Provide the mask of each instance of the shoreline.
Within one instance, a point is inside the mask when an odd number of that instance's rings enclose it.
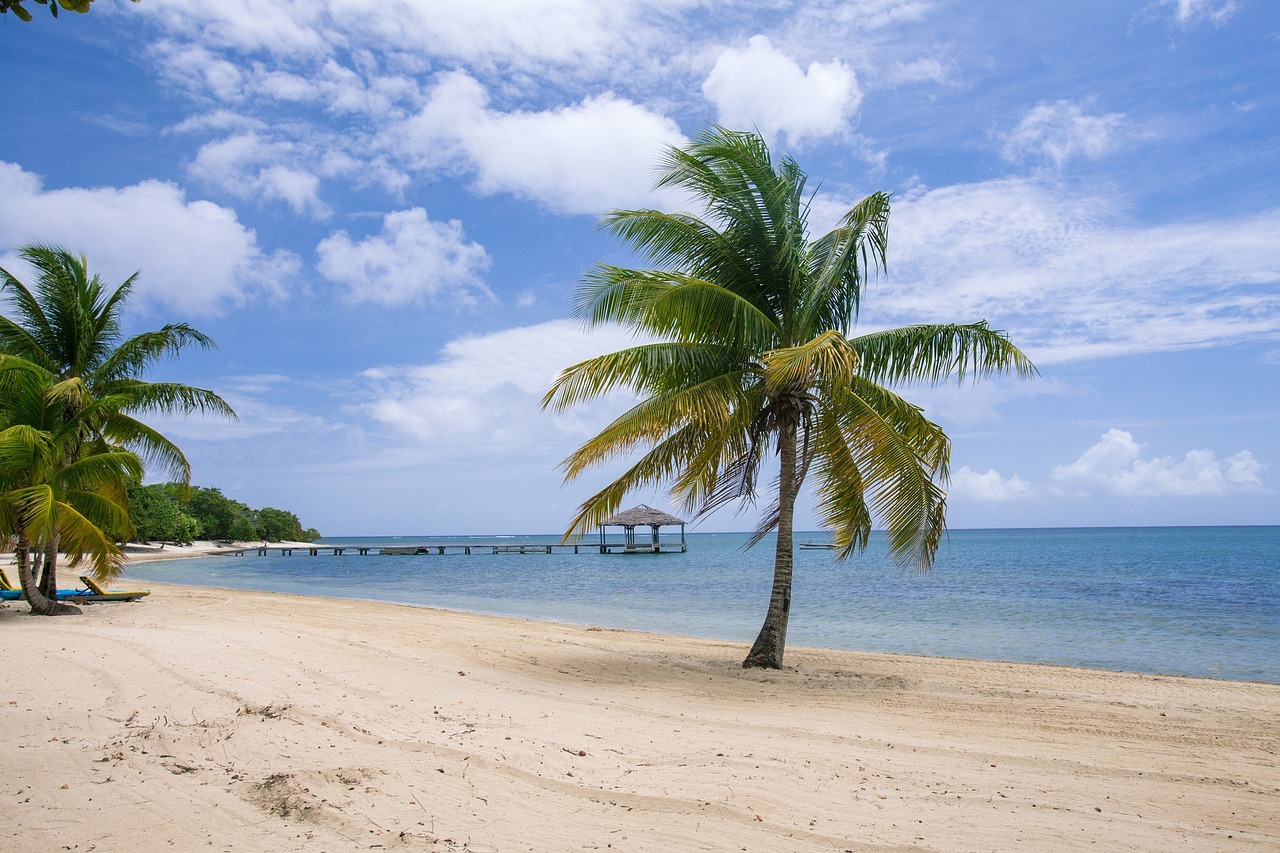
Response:
[[[213,556],[222,551],[243,549],[247,550],[262,547],[261,542],[234,542],[223,544],[207,540],[199,540],[189,545],[166,544],[159,546],[147,545],[139,543],[127,543],[122,549],[126,558],[124,565],[126,569],[128,565],[135,563],[167,560],[199,558]],[[268,543],[267,547],[274,548],[288,547],[304,548],[310,546],[314,543],[285,541]]]
[[[264,548],[263,542],[215,542],[203,540],[184,546],[165,544],[161,546],[131,543],[125,547],[126,560],[112,586],[116,589],[144,587],[150,583],[185,585],[230,591],[259,591],[373,602],[439,609],[480,616],[509,617],[570,626],[598,626],[608,630],[635,630],[694,640],[726,641],[748,647],[742,631],[705,631],[695,624],[644,625],[644,620],[598,618],[598,614],[577,608],[565,613],[547,612],[537,608],[485,607],[482,603],[438,598],[372,594],[354,598],[339,590],[313,592],[296,586],[246,583],[212,583],[212,578],[203,579],[202,569],[146,572],[144,577],[129,572],[129,566],[169,560],[177,564],[233,551],[246,551]],[[1240,671],[1215,671],[1215,667],[1160,666],[1144,661],[1098,661],[1096,656],[1028,654],[1013,648],[995,649],[996,654],[984,654],[982,649],[903,648],[903,644],[869,642],[853,644],[823,642],[823,637],[801,636],[802,631],[793,637],[788,649],[804,646],[813,649],[906,655],[913,657],[1001,663],[1015,663],[1085,669],[1091,671],[1199,678],[1215,681],[1280,685],[1280,680],[1267,671],[1237,667]],[[327,546],[306,542],[283,541],[266,544],[268,549],[302,549]],[[12,554],[0,554],[0,563],[12,562]],[[66,575],[75,573],[63,570],[60,575],[68,587]]]
[[[16,846],[82,845],[110,849],[207,846],[254,850],[346,849],[373,846],[441,850],[713,849],[784,850],[1011,850],[1093,846],[1104,850],[1273,849],[1280,844],[1280,685],[946,658],[793,648],[782,672],[742,671],[742,644],[464,613],[409,605],[157,584],[151,597],[135,604],[96,605],[55,624],[0,607],[0,637],[55,678],[15,676],[0,711],[3,757],[16,793],[0,836]]]

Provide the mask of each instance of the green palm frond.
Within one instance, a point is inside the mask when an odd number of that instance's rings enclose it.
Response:
[[[205,350],[216,349],[216,343],[207,335],[184,323],[167,325],[158,330],[138,334],[131,337],[105,355],[100,364],[95,370],[95,374],[103,380],[130,378],[140,375],[163,359],[176,357],[184,350],[192,346]]]
[[[862,361],[862,372],[872,381],[893,385],[909,382],[938,383],[953,378],[957,380],[985,378],[995,374],[1013,373],[1026,379],[1038,375],[1037,370],[1021,351],[1011,343],[1005,333],[993,330],[983,321],[974,324],[916,325],[875,332],[853,338],[851,342]]]
[[[888,220],[890,205],[890,194],[879,192],[866,197],[847,213],[838,227],[814,242],[809,249],[807,260],[810,285],[802,295],[803,300],[798,327],[808,330],[834,329],[847,333],[850,323],[858,317],[866,275],[887,271]]]
[[[704,431],[719,431],[730,418],[734,407],[724,404],[738,395],[739,377],[733,374],[721,374],[668,393],[653,395],[639,402],[608,425],[593,439],[584,444],[562,464],[567,479],[573,480],[586,469],[628,453],[640,444],[658,442],[675,430],[688,425]]]
[[[851,389],[843,390],[830,400],[824,412],[843,435],[850,456],[866,486],[867,504],[885,529],[890,555],[900,562],[923,568],[931,563],[944,528],[935,526],[940,516],[938,509],[946,497],[936,481],[947,478],[951,443],[940,426],[926,419],[920,409],[872,382],[861,381]]]
[[[831,532],[839,557],[844,559],[867,548],[873,523],[865,492],[865,479],[838,419],[824,410],[819,415],[815,423],[814,437],[816,465],[814,476],[816,487],[816,514],[820,525]]]
[[[795,346],[772,350],[764,354],[762,359],[766,378],[766,385],[770,392],[777,393],[787,389],[806,389],[815,387],[848,385],[856,377],[859,365],[858,354],[843,335],[835,330],[828,330]]]
[[[197,413],[236,420],[237,416],[233,409],[218,395],[212,391],[180,383],[164,382],[146,382],[135,379],[122,379],[103,383],[98,386],[99,393],[117,395],[125,399],[122,409],[137,414],[155,413],[168,415]]]
[[[592,358],[563,370],[543,399],[542,407],[560,411],[618,389],[624,389],[639,393],[660,393],[677,390],[713,377],[741,370],[739,354],[727,351],[723,347],[677,342],[647,344]]]
[[[577,302],[578,312],[593,324],[612,322],[673,340],[714,342],[730,340],[740,345],[766,347],[779,338],[780,330],[776,319],[740,293],[722,284],[694,276],[670,271],[642,271],[599,265],[584,275]]]

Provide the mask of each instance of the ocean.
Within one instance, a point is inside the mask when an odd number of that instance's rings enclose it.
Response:
[[[1280,527],[1130,528],[951,530],[930,572],[908,572],[893,565],[876,535],[867,553],[842,562],[829,550],[797,548],[788,645],[1065,665],[1092,668],[1280,683]],[[128,566],[129,577],[186,584],[372,600],[742,642],[744,655],[763,619],[772,579],[773,539],[746,550],[747,533],[690,533],[687,553],[601,555],[596,551],[512,554],[475,553],[413,556],[278,554],[142,563]],[[328,545],[559,542],[558,536],[403,536],[325,538]],[[825,534],[801,532],[796,543],[825,543]]]

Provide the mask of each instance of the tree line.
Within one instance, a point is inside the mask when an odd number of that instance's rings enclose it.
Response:
[[[126,487],[134,540],[144,542],[160,541],[188,544],[198,539],[238,541],[314,541],[322,535],[313,528],[303,528],[297,515],[289,511],[270,507],[256,509],[224,495],[219,488],[185,487],[180,483],[143,485],[131,483]]]

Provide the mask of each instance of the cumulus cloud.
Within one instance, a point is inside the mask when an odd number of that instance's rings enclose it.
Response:
[[[674,121],[608,92],[573,105],[545,111],[503,112],[489,108],[489,95],[478,81],[461,71],[442,76],[421,112],[391,134],[403,157],[414,159],[420,168],[438,168],[460,159],[474,172],[476,189],[483,194],[506,192],[539,202],[558,212],[597,214],[609,208],[639,203],[650,197],[652,163],[665,146],[684,142]]]
[[[298,161],[294,145],[269,142],[256,132],[238,134],[203,146],[188,170],[191,175],[242,199],[259,199],[283,201],[297,214],[307,213],[317,218],[328,217],[330,210],[319,197],[320,179],[315,174],[284,163]]]
[[[1264,491],[1260,476],[1263,466],[1249,451],[1244,450],[1224,459],[1218,459],[1214,451],[1205,449],[1187,451],[1182,459],[1166,456],[1143,459],[1141,455],[1145,445],[1138,443],[1129,432],[1112,428],[1072,463],[1053,467],[1049,480],[1066,494],[1081,496],[1100,494],[1127,496],[1169,495],[1173,496],[1218,495]]]
[[[703,94],[717,107],[719,123],[733,127],[756,127],[766,139],[772,140],[784,133],[793,144],[805,139],[830,136],[846,130],[861,101],[862,95],[854,71],[839,61],[812,63],[805,69],[787,55],[775,48],[765,35],[755,35],[744,49],[728,48],[720,54],[702,86]]]
[[[979,502],[1004,502],[1043,497],[1169,497],[1218,496],[1266,492],[1261,476],[1265,466],[1246,449],[1222,459],[1211,449],[1192,449],[1179,458],[1171,456],[1143,457],[1145,445],[1135,440],[1130,432],[1114,428],[1109,430],[1072,462],[1054,466],[1042,483],[1031,482],[1016,474],[1007,477],[993,468],[983,473],[964,466],[952,474],[949,492],[954,497]]]
[[[466,241],[460,221],[432,221],[422,207],[385,214],[381,233],[354,242],[346,231],[335,232],[317,244],[318,270],[328,279],[343,286],[352,302],[370,302],[387,307],[415,304],[430,300],[442,300],[470,306],[493,298],[482,277],[491,261],[481,244]]]
[[[1122,113],[1091,114],[1085,110],[1090,104],[1062,100],[1041,102],[1027,112],[1015,129],[1003,136],[1004,143],[1001,154],[1009,162],[1044,161],[1060,167],[1070,160],[1079,157],[1098,159],[1111,150],[1116,141],[1117,131],[1124,125],[1125,117]]]
[[[183,191],[172,183],[149,181],[126,187],[44,189],[41,179],[13,164],[0,162],[0,197],[5,199],[6,215],[0,219],[0,245],[15,246],[34,241],[53,242],[85,254],[94,268],[108,281],[120,282],[135,271],[141,271],[135,290],[141,304],[174,309],[187,314],[217,314],[256,295],[281,296],[300,266],[297,257],[288,252],[265,253],[258,245],[255,232],[238,221],[235,211],[203,200],[188,201]],[[18,266],[5,266],[21,278]]]
[[[559,320],[531,326],[514,328],[487,335],[467,336],[448,342],[437,360],[426,364],[379,367],[361,375],[370,399],[364,410],[375,421],[447,455],[464,445],[476,453],[493,451],[514,454],[540,449],[550,469],[579,442],[592,435],[608,420],[607,404],[556,414],[541,412],[541,398],[563,368],[602,353],[617,350],[636,343],[631,334],[610,326],[586,331],[578,322]]]
[[[953,472],[948,490],[950,495],[980,502],[1004,502],[1022,499],[1032,496],[1035,491],[1032,485],[1015,474],[1007,478],[994,469],[981,473],[965,466]]]

